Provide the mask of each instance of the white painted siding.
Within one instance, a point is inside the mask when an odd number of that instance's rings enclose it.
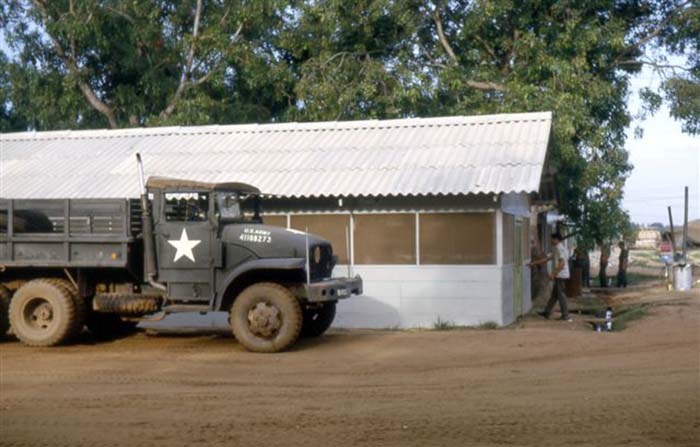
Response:
[[[364,295],[341,301],[338,306],[338,313],[333,326],[348,328],[390,328],[433,327],[438,318],[459,325],[477,325],[487,322],[505,323],[502,313],[501,284],[501,269],[496,266],[413,266],[382,266],[354,266],[354,273],[362,275],[364,286]],[[335,272],[337,276],[346,275],[346,266],[338,266]]]
[[[531,274],[530,267],[524,266],[523,269],[523,314],[527,313],[531,310],[532,306],[531,285]]]
[[[507,325],[515,321],[513,298],[513,265],[511,264],[503,267],[501,280],[502,302],[502,324]],[[531,290],[530,268],[524,265],[523,270],[523,302],[521,315],[529,312],[532,307]]]

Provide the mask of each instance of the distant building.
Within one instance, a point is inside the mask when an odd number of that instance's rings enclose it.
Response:
[[[658,229],[652,228],[644,228],[639,230],[636,241],[634,243],[634,248],[639,249],[657,249],[661,240],[661,233]]]
[[[688,221],[688,230],[687,247],[700,247],[700,219]],[[674,232],[674,236],[678,250],[682,247],[683,231],[683,227],[682,222],[675,225]]]

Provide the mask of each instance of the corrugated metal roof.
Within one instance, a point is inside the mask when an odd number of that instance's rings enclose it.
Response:
[[[137,197],[138,186],[135,152],[143,155],[146,174],[212,182],[242,182],[258,186],[263,192],[292,197],[467,194],[474,193],[529,192],[538,191],[550,134],[551,112],[367,121],[147,128],[110,130],[31,132],[0,135],[0,198],[66,198]]]

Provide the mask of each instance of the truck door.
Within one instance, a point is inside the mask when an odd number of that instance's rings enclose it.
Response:
[[[171,192],[161,192],[159,211],[155,210],[158,216],[155,226],[159,281],[167,283],[169,298],[175,301],[188,302],[207,302],[211,298],[214,261],[213,250],[215,233],[213,219],[211,193],[207,191]]]

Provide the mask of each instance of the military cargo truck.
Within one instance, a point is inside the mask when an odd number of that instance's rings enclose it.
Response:
[[[212,183],[152,177],[145,182],[141,160],[137,154],[141,196],[139,200],[99,199],[32,200],[0,199],[0,335],[9,329],[25,344],[33,346],[52,346],[66,342],[86,328],[95,335],[102,336],[130,329],[143,320],[160,320],[170,313],[227,311],[234,336],[248,351],[275,352],[289,348],[300,336],[319,336],[329,328],[334,318],[336,302],[362,292],[362,278],[330,278],[336,259],[327,240],[304,232],[265,225],[261,216],[261,193],[256,187],[241,183]]]

